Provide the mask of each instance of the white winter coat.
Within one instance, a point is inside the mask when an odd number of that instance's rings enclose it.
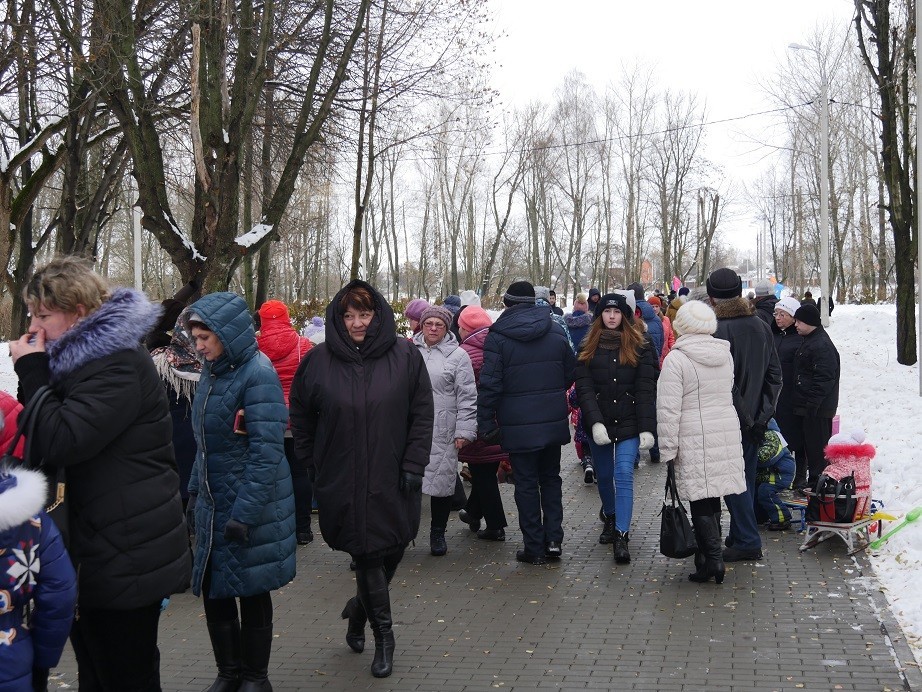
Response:
[[[733,362],[729,342],[703,334],[688,334],[679,337],[664,361],[657,386],[657,426],[660,452],[662,461],[674,459],[677,487],[682,501],[690,501],[739,493],[746,490],[743,454],[739,419],[733,404],[732,390],[734,382]]]
[[[413,340],[423,357],[431,380],[435,414],[430,459],[425,471],[423,482],[423,492],[431,496],[446,497],[453,495],[458,471],[458,451],[453,444],[456,437],[474,442],[477,433],[476,412],[477,391],[472,365],[468,354],[462,349],[454,335],[449,332],[440,342],[431,348],[426,345],[422,333],[415,335]]]

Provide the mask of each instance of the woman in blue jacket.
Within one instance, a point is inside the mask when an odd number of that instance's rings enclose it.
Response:
[[[272,606],[270,592],[290,582],[295,576],[295,523],[292,481],[282,442],[289,417],[278,375],[268,358],[258,350],[251,316],[243,299],[231,293],[213,293],[198,300],[184,315],[185,324],[205,362],[193,404],[192,423],[199,451],[191,474],[188,519],[196,541],[192,585],[195,595],[203,595],[206,618],[219,673],[211,692],[272,690],[267,674],[272,642]]]

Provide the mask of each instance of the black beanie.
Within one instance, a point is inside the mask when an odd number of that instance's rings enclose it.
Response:
[[[534,287],[529,281],[516,281],[510,285],[503,297],[503,303],[508,307],[518,304],[535,304],[535,292]]]
[[[594,320],[599,319],[606,308],[615,307],[621,311],[625,319],[629,322],[633,322],[634,314],[624,295],[619,293],[611,293],[601,297],[594,309]]]
[[[821,317],[817,307],[809,304],[804,304],[795,311],[794,319],[802,322],[805,324],[816,327],[821,326]]]
[[[742,295],[742,283],[741,279],[736,272],[728,268],[721,268],[711,272],[706,281],[707,295],[713,298],[724,299],[739,297]]]
[[[635,282],[628,286],[627,289],[634,292],[635,300],[640,301],[644,300],[644,291],[643,286],[639,282]]]

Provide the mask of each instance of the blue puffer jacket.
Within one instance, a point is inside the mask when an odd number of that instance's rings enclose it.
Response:
[[[642,318],[646,324],[648,335],[653,344],[656,353],[661,355],[664,341],[664,333],[661,318],[656,315],[652,305],[645,300],[638,300],[635,305],[641,312]]]
[[[43,476],[37,472],[16,468],[8,475],[0,475],[0,689],[4,692],[32,692],[32,667],[49,669],[57,665],[69,634],[76,600],[76,576],[55,523],[42,510],[46,495],[46,485]],[[24,608],[31,600],[34,605],[30,628],[23,627]]]
[[[295,576],[295,536],[294,501],[290,470],[284,453],[283,438],[289,417],[280,381],[269,359],[258,351],[252,320],[245,301],[231,293],[216,293],[204,296],[189,308],[220,338],[225,353],[204,365],[193,404],[192,423],[198,448],[188,492],[198,494],[195,510],[195,554],[192,583],[194,594],[201,595],[206,561],[211,564],[210,598],[249,596],[274,590],[290,582]],[[249,528],[248,542],[243,544],[224,539],[224,527],[231,518]],[[243,410],[246,433],[234,433],[236,413]]]
[[[567,391],[574,380],[575,356],[562,328],[551,320],[548,306],[521,304],[506,309],[491,327],[484,345],[484,357],[478,396],[478,431],[483,438],[499,427],[501,447],[508,452],[526,452],[539,450],[547,446],[567,444],[570,438],[568,416]]]

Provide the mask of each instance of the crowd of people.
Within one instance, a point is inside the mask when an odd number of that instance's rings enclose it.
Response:
[[[202,295],[194,282],[158,306],[133,289],[112,288],[83,261],[69,256],[37,269],[22,296],[32,314],[28,332],[9,346],[19,384],[18,400],[2,397],[8,445],[24,405],[32,434],[16,449],[24,464],[0,467],[0,541],[33,548],[41,558],[7,586],[0,578],[0,638],[0,687],[12,690],[43,690],[69,636],[76,656],[81,690],[160,690],[157,626],[166,599],[189,588],[201,599],[218,673],[210,692],[272,690],[268,675],[273,639],[272,592],[294,579],[296,548],[313,542],[312,506],[325,544],[350,556],[356,591],[343,605],[347,646],[363,653],[367,624],[375,640],[371,675],[386,678],[393,670],[395,643],[389,586],[421,523],[423,494],[430,496],[429,552],[438,558],[450,551],[445,532],[453,510],[481,541],[505,541],[507,524],[498,477],[511,465],[521,546],[514,555],[519,562],[539,566],[564,556],[561,450],[574,437],[585,482],[600,495],[601,544],[611,544],[614,563],[629,565],[635,470],[643,452],[674,470],[679,496],[689,503],[697,547],[692,582],[724,581],[724,563],[762,558],[761,526],[778,532],[791,526],[784,493],[811,487],[822,474],[838,396],[839,359],[815,305],[773,296],[770,285],[760,282],[747,300],[741,278],[729,267],[712,271],[703,290],[647,294],[639,282],[604,294],[596,288],[575,295],[572,312],[562,313],[553,290],[520,279],[507,286],[495,322],[472,290],[435,303],[415,298],[404,308],[411,334],[399,334],[393,310],[381,293],[364,280],[348,282],[310,325],[314,340],[298,334],[285,303],[269,299],[255,313],[233,292]],[[45,511],[51,481],[66,478],[65,538]],[[731,517],[726,538],[720,524],[724,503]],[[471,482],[467,495],[458,473],[462,463]]]

